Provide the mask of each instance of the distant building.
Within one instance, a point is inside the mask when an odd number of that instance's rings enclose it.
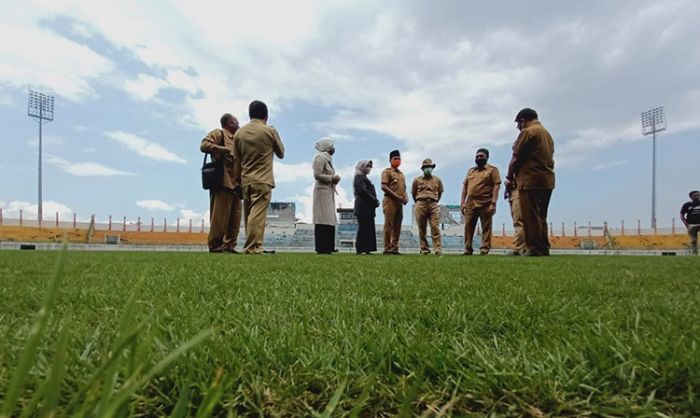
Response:
[[[294,202],[271,202],[267,214],[267,224],[270,226],[282,228],[293,228],[296,220],[296,207]]]

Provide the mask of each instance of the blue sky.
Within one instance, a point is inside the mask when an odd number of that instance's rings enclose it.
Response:
[[[374,184],[392,149],[399,148],[405,158],[402,168],[411,182],[423,158],[432,158],[445,185],[444,203],[458,203],[463,175],[472,164],[475,150],[483,145],[491,150],[491,162],[505,172],[511,145],[517,134],[512,118],[521,107],[534,107],[555,139],[557,183],[549,215],[554,225],[605,221],[650,224],[651,139],[641,135],[640,111],[664,105],[669,127],[658,139],[657,216],[660,226],[669,226],[691,189],[699,189],[700,75],[700,4],[693,1],[594,1],[583,3],[532,0],[524,10],[514,1],[472,2],[384,1],[207,2],[171,1],[138,2],[26,1],[3,8],[0,27],[0,56],[0,116],[2,147],[0,158],[0,203],[5,217],[16,217],[20,207],[29,218],[37,211],[37,124],[26,115],[28,85],[56,95],[55,120],[44,127],[43,194],[45,216],[106,217],[192,219],[195,224],[207,217],[208,197],[199,185],[200,139],[217,124],[222,112],[233,112],[245,124],[248,103],[255,98],[269,103],[271,124],[277,127],[288,151],[285,159],[277,162],[274,200],[296,201],[300,218],[310,220],[313,144],[322,135],[336,138],[335,165],[342,177],[338,203],[346,207],[352,204],[351,176],[357,159],[375,159]],[[507,204],[499,205],[495,224],[509,223]]]

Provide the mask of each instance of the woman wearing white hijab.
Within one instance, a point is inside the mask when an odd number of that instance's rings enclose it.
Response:
[[[335,226],[337,223],[335,203],[336,185],[340,180],[340,176],[336,175],[332,163],[332,156],[335,152],[334,142],[332,138],[325,137],[318,140],[315,145],[315,148],[318,152],[314,158],[313,163],[313,168],[315,181],[315,185],[313,193],[313,217],[315,241],[315,249],[318,254],[330,254],[335,252]]]
[[[355,245],[357,254],[369,254],[377,249],[375,223],[375,211],[379,204],[374,186],[367,176],[371,171],[373,164],[371,160],[362,160],[357,163],[353,183],[354,199],[354,213],[358,222],[358,227],[356,241]]]

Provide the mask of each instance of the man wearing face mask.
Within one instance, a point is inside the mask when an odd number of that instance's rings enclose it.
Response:
[[[383,170],[381,176],[381,188],[384,193],[383,206],[383,210],[385,219],[384,224],[384,255],[399,255],[399,241],[402,221],[403,219],[403,205],[408,203],[406,188],[405,176],[398,168],[401,163],[401,158],[398,150],[394,150],[389,154],[391,166]]]
[[[480,253],[482,255],[487,255],[491,248],[492,224],[492,218],[496,210],[496,204],[501,181],[499,171],[496,167],[487,164],[489,156],[489,150],[482,148],[476,151],[475,160],[476,166],[469,169],[463,183],[461,199],[461,207],[465,220],[465,229],[464,236],[465,244],[464,255],[473,255],[472,243],[477,221],[480,221],[482,231]]]
[[[548,256],[550,251],[550,245],[548,237],[547,214],[551,197],[555,184],[554,162],[553,158],[554,148],[553,139],[549,133],[538,120],[538,116],[535,110],[526,107],[517,113],[515,120],[520,133],[514,145],[506,179],[506,188],[510,188],[510,184],[514,179],[518,191],[527,251],[524,255],[531,256]]]
[[[412,196],[415,203],[415,217],[419,232],[419,238],[421,247],[420,252],[423,256],[430,253],[426,236],[426,225],[429,221],[434,250],[436,255],[441,255],[441,236],[439,228],[440,210],[439,201],[444,191],[442,182],[440,178],[431,174],[436,166],[431,159],[425,159],[422,164],[421,168],[423,172],[423,176],[415,178],[412,184]]]

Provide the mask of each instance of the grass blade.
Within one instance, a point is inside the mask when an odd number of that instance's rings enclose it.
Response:
[[[45,331],[50,314],[53,308],[61,281],[67,255],[67,246],[64,244],[55,269],[36,319],[30,331],[29,336],[19,360],[18,366],[13,375],[8,389],[6,393],[0,417],[8,417],[12,415],[17,406],[18,399],[25,385],[30,373],[31,367],[35,362],[38,349],[39,343]]]

